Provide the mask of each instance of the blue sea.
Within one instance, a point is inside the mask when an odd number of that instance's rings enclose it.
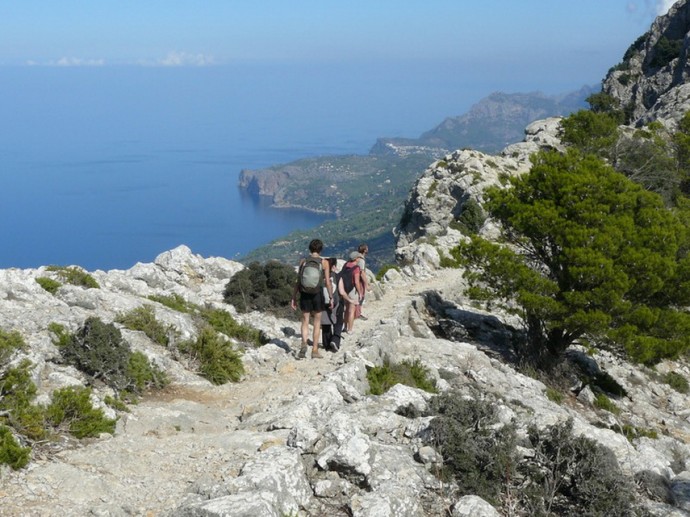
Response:
[[[314,227],[324,218],[307,212],[270,209],[242,195],[237,186],[239,171],[284,163],[303,157],[338,154],[366,154],[379,136],[417,137],[449,116],[461,115],[476,101],[501,86],[472,82],[459,71],[442,73],[434,66],[240,64],[203,68],[105,67],[96,68],[6,67],[0,69],[0,268],[28,268],[43,265],[79,265],[89,270],[127,269],[137,262],[150,262],[160,253],[184,243],[201,256],[238,257],[293,230]]]

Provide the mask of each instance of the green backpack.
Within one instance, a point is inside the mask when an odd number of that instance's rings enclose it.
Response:
[[[323,272],[322,257],[310,257],[306,258],[299,271],[299,287],[301,292],[311,294],[320,293],[323,286]]]

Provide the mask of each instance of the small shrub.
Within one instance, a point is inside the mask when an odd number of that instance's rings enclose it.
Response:
[[[427,199],[428,198],[432,198],[435,193],[438,186],[438,184],[437,180],[433,180],[433,181],[428,190],[426,194]]]
[[[186,313],[190,312],[191,304],[185,301],[183,297],[177,294],[174,294],[165,296],[161,295],[152,295],[148,296],[149,300],[160,303],[165,306],[171,309],[179,312]]]
[[[632,486],[623,475],[614,455],[610,450],[583,436],[574,437],[572,431],[572,420],[540,430],[533,426],[527,431],[534,455],[525,459],[520,465],[518,470],[528,481],[522,488],[522,503],[530,515],[603,515],[617,517],[636,515],[633,505],[634,491]]]
[[[70,335],[65,326],[55,322],[53,322],[48,325],[48,329],[54,336],[53,343],[56,347],[60,348],[64,348],[68,343],[70,339]]]
[[[452,221],[450,226],[466,235],[474,235],[479,232],[486,219],[486,214],[477,201],[470,197],[463,205],[460,213],[454,221]]]
[[[621,425],[614,425],[611,429],[618,433],[619,433],[626,437],[627,440],[631,442],[637,438],[644,437],[652,439],[658,439],[658,433],[653,429],[649,429],[641,428],[634,426],[630,424],[625,424]]]
[[[51,294],[55,294],[62,284],[56,280],[48,277],[37,277],[36,281],[42,288]]]
[[[389,364],[387,362],[380,366],[374,367],[367,371],[367,377],[371,394],[376,395],[381,395],[387,391],[396,384],[398,384],[398,380],[395,375]]]
[[[455,269],[459,268],[462,264],[454,258],[441,254],[440,263],[440,267],[444,268]],[[453,226],[453,223],[450,224]]]
[[[21,334],[17,331],[8,332],[0,329],[0,367],[6,365],[16,351],[22,350],[26,348],[26,344]]]
[[[435,380],[429,377],[429,372],[417,358],[413,361],[405,360],[400,363],[392,364],[387,359],[382,366],[371,368],[367,373],[367,378],[369,382],[371,395],[381,395],[397,384],[403,384],[421,389],[428,392],[436,393],[436,389]]]
[[[141,393],[148,389],[154,388],[159,389],[164,387],[169,384],[169,379],[166,373],[150,362],[146,356],[142,352],[136,351],[130,355],[127,371],[127,377],[131,380],[135,393]]]
[[[663,381],[676,391],[682,394],[687,394],[690,390],[690,386],[687,379],[683,376],[675,372],[667,372],[663,377]]]
[[[28,464],[31,454],[31,449],[28,447],[22,447],[17,441],[13,435],[11,430],[6,426],[0,424],[0,464],[7,464],[14,470],[19,470]]]
[[[179,346],[180,350],[197,363],[200,375],[217,385],[239,381],[244,373],[244,369],[240,354],[231,344],[225,340],[212,328],[208,327],[202,330],[196,340],[182,342]]]
[[[141,393],[144,388],[165,386],[167,379],[163,372],[150,365],[148,359],[141,353],[133,354],[129,346],[123,339],[120,331],[112,324],[106,324],[96,317],[90,317],[76,333],[70,336],[65,345],[61,350],[62,356],[66,362],[75,366],[83,372],[97,379],[101,380],[114,389],[123,392]]]
[[[616,415],[619,415],[621,411],[607,396],[601,393],[596,396],[594,402],[594,406],[598,408],[606,411]]]
[[[276,261],[270,261],[263,265],[257,262],[253,262],[233,276],[226,285],[224,293],[224,301],[234,306],[238,312],[242,313],[256,310],[270,313],[283,317],[295,318],[290,308],[290,303],[295,283],[297,279],[297,273],[293,267]]]
[[[7,412],[4,416],[0,417],[0,421],[10,426],[23,435],[35,440],[42,439],[45,435],[45,425],[43,413],[40,407],[32,405],[37,393],[37,388],[31,377],[30,369],[32,364],[28,359],[24,359],[18,366],[10,368],[0,376],[0,411]]]
[[[551,388],[547,388],[546,391],[546,395],[549,400],[558,404],[561,404],[564,399],[564,396],[562,392],[558,390]]]
[[[91,388],[79,388],[70,387],[54,391],[51,404],[46,409],[47,422],[56,428],[66,427],[72,435],[80,439],[87,437],[96,437],[103,433],[114,433],[116,420],[105,417],[103,410],[92,406],[90,398],[91,394]]]
[[[65,347],[61,350],[63,358],[66,362],[75,366],[84,373],[101,380],[116,390],[127,390],[131,384],[127,376],[127,372],[131,351],[129,346],[123,339],[120,331],[112,324],[107,324],[95,317],[89,317],[78,331],[71,336]]]
[[[497,410],[495,405],[487,401],[465,398],[459,394],[448,392],[434,398],[431,403],[431,415],[436,415],[430,424],[431,436],[428,442],[436,447],[444,458],[443,475],[452,477],[458,486],[461,495],[475,494],[494,504],[498,502],[503,488],[513,476],[515,465],[516,435],[512,425],[498,426]]]
[[[66,283],[87,288],[98,288],[100,287],[98,283],[91,275],[80,268],[76,267],[54,266],[48,266],[46,270],[54,272]]]
[[[103,402],[108,406],[118,411],[125,412],[129,412],[129,409],[126,403],[120,399],[109,395],[105,395]]]
[[[262,332],[248,325],[238,323],[229,312],[221,309],[202,309],[201,314],[202,318],[216,331],[222,333],[231,338],[258,346],[266,343],[269,341]]]
[[[170,326],[166,326],[162,324],[156,319],[154,310],[151,305],[143,305],[117,317],[116,321],[128,329],[142,332],[154,342],[164,346],[168,345],[170,340],[170,336],[174,334],[174,329]]]

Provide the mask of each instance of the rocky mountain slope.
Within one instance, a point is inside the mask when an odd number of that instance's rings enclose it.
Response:
[[[87,440],[35,444],[30,464],[19,471],[0,466],[0,516],[123,516],[134,515],[193,516],[481,516],[513,515],[510,497],[492,504],[474,495],[461,493],[457,483],[437,476],[446,460],[428,440],[435,419],[430,414],[433,395],[399,383],[382,395],[371,395],[367,372],[387,362],[412,361],[424,366],[440,391],[494,405],[497,417],[496,429],[514,425],[522,459],[537,455],[528,434],[571,419],[574,435],[586,437],[611,453],[622,473],[638,487],[636,501],[649,515],[678,517],[690,514],[690,399],[666,382],[667,374],[690,378],[687,361],[663,362],[653,369],[633,365],[602,350],[593,355],[578,346],[569,351],[568,359],[588,373],[556,397],[552,389],[511,362],[509,342],[517,322],[505,314],[480,310],[465,296],[462,270],[440,268],[441,256],[465,237],[457,225],[471,200],[481,202],[485,187],[499,183],[502,176],[527,172],[531,153],[543,148],[561,148],[557,117],[529,124],[524,142],[511,145],[495,156],[472,150],[455,151],[432,163],[413,186],[397,229],[399,269],[388,271],[381,282],[376,281],[363,309],[369,320],[358,320],[340,351],[319,359],[296,360],[298,324],[261,313],[239,315],[222,300],[223,285],[244,266],[222,258],[202,258],[183,246],[160,255],[153,264],[137,264],[127,271],[92,271],[99,289],[62,285],[51,295],[36,280],[54,274],[48,268],[0,270],[0,329],[19,332],[29,347],[12,357],[12,365],[29,358],[40,404],[57,388],[94,384],[93,402],[118,420],[114,433]],[[117,413],[102,403],[112,391],[65,363],[49,329],[54,322],[74,331],[91,315],[112,323],[120,313],[145,305],[152,306],[155,316],[188,338],[199,332],[191,316],[152,301],[148,296],[172,294],[193,303],[223,310],[262,330],[271,341],[260,347],[246,346],[242,359],[246,372],[241,382],[215,386],[181,365],[168,348],[156,344],[142,333],[121,329],[128,344],[170,375],[171,386],[150,394],[127,412]],[[597,403],[593,379],[604,375],[623,388],[623,394],[612,396],[616,412]],[[496,235],[495,225],[487,219],[478,230],[486,237]],[[667,16],[684,20],[686,2],[680,2]],[[660,19],[654,27],[676,26],[677,21]],[[675,88],[658,94],[670,100]]]
[[[690,507],[686,459],[689,465],[690,401],[659,380],[658,373],[639,369],[606,354],[596,356],[596,367],[608,372],[626,388],[628,396],[616,402],[623,411],[618,417],[594,407],[591,391],[581,385],[564,403],[549,400],[545,384],[521,374],[501,359],[501,328],[495,316],[475,310],[464,298],[460,270],[434,270],[435,247],[419,243],[413,260],[399,272],[391,269],[365,306],[368,321],[359,320],[338,354],[328,353],[325,359],[295,360],[297,324],[257,313],[241,318],[259,327],[271,337],[270,344],[245,350],[243,361],[248,373],[240,383],[215,386],[179,366],[167,351],[138,332],[124,331],[127,341],[169,372],[175,382],[166,390],[149,396],[119,417],[115,434],[77,443],[66,443],[38,449],[29,465],[20,471],[0,470],[0,514],[9,516],[92,515],[258,516],[305,515],[407,516],[438,515],[499,515],[481,498],[459,495],[453,485],[434,477],[441,459],[422,439],[431,421],[425,414],[431,397],[428,393],[399,384],[382,396],[370,396],[366,371],[386,359],[422,361],[442,391],[451,388],[497,401],[502,422],[515,422],[522,435],[530,424],[545,426],[572,417],[575,430],[612,450],[627,475],[652,472],[666,480],[665,502],[647,501],[655,515],[683,515]],[[43,394],[62,386],[88,382],[86,376],[60,363],[46,328],[50,321],[77,327],[89,313],[110,321],[117,312],[145,303],[150,293],[171,293],[220,307],[222,284],[242,265],[219,258],[204,259],[181,247],[161,255],[153,264],[139,264],[126,271],[93,272],[102,288],[61,287],[54,296],[44,292],[34,280],[46,270],[1,270],[0,327],[19,330],[29,343],[35,379]],[[658,430],[658,439],[640,437],[631,442],[611,428],[620,420]],[[156,316],[192,333],[185,316],[155,303]],[[438,335],[438,321],[454,322],[454,337]],[[668,363],[659,366],[659,372],[674,370],[690,376],[687,366]],[[97,401],[108,391],[95,390]]]
[[[690,31],[690,4],[683,0],[675,3],[666,15],[657,18],[649,30],[631,45],[623,57],[623,61],[611,69],[603,83],[603,91],[618,100],[621,108],[625,110],[629,123],[635,125],[645,124],[653,120],[659,120],[672,128],[690,107],[690,62],[688,61],[690,46],[687,35]]]
[[[690,512],[690,401],[662,380],[665,372],[690,377],[687,364],[666,362],[653,370],[634,366],[602,351],[590,360],[580,349],[572,351],[593,373],[604,372],[625,388],[626,395],[616,399],[617,414],[596,407],[593,389],[586,383],[574,385],[563,401],[552,400],[547,385],[518,371],[507,358],[511,318],[478,310],[464,295],[462,271],[439,269],[440,253],[463,237],[448,222],[468,195],[480,196],[484,186],[496,182],[500,174],[518,174],[528,169],[529,155],[541,147],[558,147],[558,118],[530,124],[525,142],[509,146],[497,157],[470,150],[453,153],[429,167],[411,194],[406,224],[400,225],[398,253],[402,270],[390,270],[375,288],[364,309],[370,319],[358,321],[339,352],[322,359],[296,360],[298,324],[259,313],[236,317],[263,330],[271,342],[244,350],[245,376],[240,383],[214,386],[181,366],[167,348],[156,345],[140,332],[122,330],[127,342],[169,373],[174,383],[164,391],[153,393],[119,417],[115,433],[95,439],[37,447],[31,463],[19,472],[3,467],[0,488],[1,515],[153,515],[198,516],[247,515],[353,515],[358,516],[499,515],[498,509],[476,496],[460,494],[454,484],[436,478],[442,457],[428,444],[430,393],[399,384],[382,396],[370,395],[367,370],[388,360],[423,363],[441,391],[453,390],[494,403],[502,422],[515,424],[522,447],[528,447],[527,434],[531,425],[542,429],[571,418],[574,431],[611,450],[625,475],[632,479],[655,479],[644,505],[652,515],[680,516]],[[121,312],[146,304],[154,306],[156,317],[190,335],[196,331],[188,316],[151,301],[148,296],[173,293],[193,302],[235,312],[221,300],[224,282],[244,266],[221,258],[201,258],[183,246],[160,255],[153,264],[138,264],[126,271],[92,272],[100,289],[62,286],[53,296],[40,287],[35,279],[51,273],[45,269],[0,271],[0,328],[19,331],[30,345],[28,353],[42,400],[55,388],[88,383],[88,377],[61,362],[47,327],[54,321],[74,330],[91,314],[110,323]],[[619,431],[623,427],[647,431],[629,439]],[[110,390],[96,386],[95,399],[99,406]],[[487,235],[493,231],[490,223],[481,230]]]

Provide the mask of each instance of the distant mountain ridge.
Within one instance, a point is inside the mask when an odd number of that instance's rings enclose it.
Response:
[[[390,138],[380,138],[372,149],[372,154],[381,154],[390,149],[410,147],[420,147],[442,149],[448,152],[463,148],[470,148],[488,153],[496,153],[508,145],[522,139],[525,127],[534,121],[554,116],[564,116],[578,110],[587,108],[586,97],[600,90],[599,86],[584,86],[580,89],[567,94],[550,96],[540,92],[520,93],[495,92],[476,103],[466,114],[447,118],[436,127],[424,133],[418,139]]]
[[[465,114],[448,118],[416,139],[404,138],[379,138],[367,155],[315,157],[257,170],[241,170],[238,186],[249,195],[269,201],[275,207],[300,209],[332,214],[337,218],[307,231],[297,231],[254,250],[241,259],[245,261],[276,259],[292,263],[304,252],[310,239],[317,235],[326,243],[328,255],[343,256],[360,241],[377,243],[370,247],[369,263],[375,269],[394,260],[394,242],[392,230],[400,220],[403,204],[414,182],[430,163],[458,149],[470,147],[487,152],[497,152],[510,143],[522,140],[527,126],[533,121],[553,116],[565,115],[587,107],[586,98],[597,90],[592,86],[586,86],[562,95],[549,96],[540,92],[522,93],[495,92],[477,103]]]

